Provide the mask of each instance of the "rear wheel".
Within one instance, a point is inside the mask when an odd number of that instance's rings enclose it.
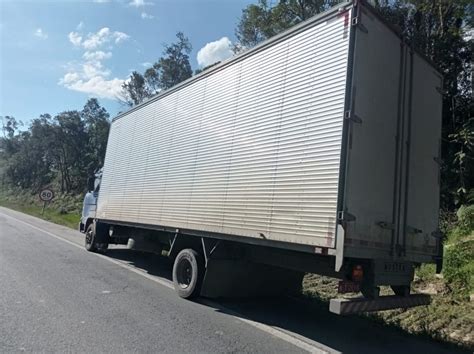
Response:
[[[179,296],[183,298],[192,298],[199,295],[205,270],[204,263],[201,256],[193,249],[182,249],[177,256],[174,262],[173,271],[173,281],[175,289]]]
[[[380,287],[374,286],[372,285],[362,284],[360,290],[363,296],[368,299],[376,299],[379,297],[380,291]]]
[[[391,286],[391,288],[395,295],[400,296],[409,296],[410,294],[410,286],[408,285],[402,285],[400,286]]]

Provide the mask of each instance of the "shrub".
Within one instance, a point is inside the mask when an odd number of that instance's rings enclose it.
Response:
[[[435,279],[436,269],[436,268],[434,264],[423,264],[418,268],[416,270],[416,274],[422,282],[423,281],[430,281],[434,279]]]
[[[464,205],[459,208],[457,212],[457,216],[458,220],[457,222],[459,233],[463,235],[469,235],[474,229],[474,204],[472,205]]]
[[[470,241],[462,242],[450,245],[446,249],[444,259],[444,269],[443,274],[449,288],[454,295],[464,298],[468,297],[474,289],[474,242]]]

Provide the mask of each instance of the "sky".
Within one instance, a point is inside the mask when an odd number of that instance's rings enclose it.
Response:
[[[235,41],[234,31],[243,7],[256,1],[248,0],[46,0],[0,0],[0,116],[10,115],[26,123],[44,113],[53,115],[67,110],[82,109],[88,98],[96,97],[112,116],[127,108],[117,101],[122,83],[134,70],[142,72],[162,55],[163,44],[175,42],[176,32],[181,31],[189,38],[194,48],[190,56],[193,70],[231,57],[230,45]]]

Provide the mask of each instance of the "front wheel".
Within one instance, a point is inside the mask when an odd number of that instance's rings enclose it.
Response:
[[[201,256],[194,250],[190,249],[184,249],[179,252],[174,262],[173,271],[173,279],[174,287],[179,296],[187,299],[195,297],[199,295],[203,277],[204,277],[204,263]]]
[[[87,228],[85,235],[85,249],[90,252],[104,252],[108,249],[108,244],[106,243],[99,243],[93,222]]]

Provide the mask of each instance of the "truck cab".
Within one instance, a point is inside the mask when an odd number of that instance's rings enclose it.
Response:
[[[96,215],[96,210],[97,202],[100,186],[102,175],[102,169],[96,173],[88,179],[87,186],[87,192],[84,197],[81,218],[78,228],[80,232],[85,233],[89,224],[93,221]]]

